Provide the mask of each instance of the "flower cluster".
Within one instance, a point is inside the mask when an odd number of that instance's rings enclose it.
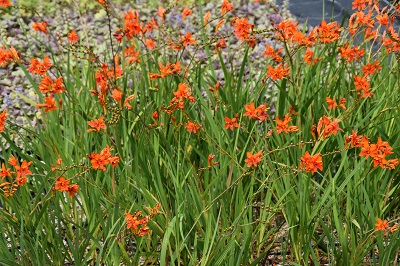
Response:
[[[70,181],[61,176],[56,181],[56,183],[53,189],[62,192],[69,192],[68,197],[72,197],[78,192],[79,186],[78,184],[70,184]]]
[[[11,171],[11,169],[6,167],[3,162],[0,173],[1,181],[0,188],[2,189],[5,196],[8,197],[12,196],[19,187],[25,185],[27,181],[27,175],[31,175],[33,173],[29,169],[33,162],[27,162],[25,159],[20,165],[17,159],[13,156],[8,160],[8,164],[14,168],[14,171]]]
[[[110,148],[108,145],[99,153],[92,152],[92,154],[91,155],[87,154],[87,156],[90,160],[92,165],[92,169],[99,169],[105,171],[107,171],[106,170],[105,166],[111,163],[112,167],[118,166],[117,165],[119,161],[119,157],[117,156],[112,156],[111,151],[110,153]]]
[[[323,165],[322,158],[320,154],[321,153],[314,154],[316,155],[311,156],[307,150],[306,153],[301,157],[300,168],[305,169],[305,171],[310,172],[313,174],[318,170],[318,169],[322,171],[323,169]]]
[[[127,229],[130,229],[133,234],[137,236],[144,236],[149,233],[150,233],[150,229],[148,226],[149,221],[155,216],[159,214],[159,210],[162,204],[158,203],[157,203],[155,207],[149,209],[150,215],[147,215],[142,218],[139,217],[143,216],[141,211],[136,212],[134,215],[127,213],[125,213]]]

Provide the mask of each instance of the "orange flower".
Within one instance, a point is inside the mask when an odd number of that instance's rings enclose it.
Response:
[[[110,148],[107,144],[106,147],[98,154],[94,152],[93,151],[91,155],[87,154],[86,156],[90,159],[92,165],[92,169],[99,169],[105,171],[106,171],[105,165],[111,164],[113,168],[114,167],[118,164],[120,158],[116,156],[112,156],[110,152]]]
[[[343,131],[338,125],[338,123],[342,120],[339,120],[335,118],[332,120],[326,116],[322,116],[324,117],[320,118],[317,126],[317,132],[320,137],[321,133],[324,138],[325,138],[333,134],[334,135],[338,133],[338,131]]]
[[[60,192],[67,191],[68,191],[68,186],[70,181],[65,179],[64,177],[59,177],[56,181],[55,190],[59,190]]]
[[[4,110],[3,111],[0,115],[0,132],[4,132],[4,127],[6,123],[7,112],[8,111]]]
[[[276,68],[275,69],[270,65],[268,65],[268,69],[266,77],[267,78],[271,77],[272,80],[279,80],[285,77],[289,77],[290,73],[289,71],[290,69],[289,67],[285,68],[282,63]]]
[[[184,21],[186,17],[192,14],[192,11],[186,7],[185,7],[182,13],[182,21]]]
[[[45,33],[47,36],[48,34],[47,23],[45,22],[40,22],[42,23],[36,22],[35,21],[32,26],[35,31],[37,31]]]
[[[154,49],[156,46],[154,40],[153,40],[149,38],[150,39],[146,39],[145,44],[148,49]]]
[[[149,217],[147,216],[139,220],[139,216],[141,216],[141,212],[139,211],[132,216],[131,214],[127,213],[124,214],[126,218],[127,229],[130,229],[133,234],[139,236],[143,236],[149,233],[150,231],[148,227],[148,225]]]
[[[246,111],[244,114],[244,116],[249,116],[251,119],[265,121],[268,116],[268,115],[266,112],[266,104],[261,105],[256,108],[255,107],[253,102],[252,101],[249,105],[245,105],[244,107]]]
[[[267,58],[272,58],[270,59],[276,62],[281,62],[283,59],[281,55],[283,48],[281,48],[277,51],[268,44],[265,48],[265,52],[262,55],[266,57]]]
[[[11,171],[10,173],[10,168],[6,168],[4,163],[2,163],[2,165],[0,173],[0,177],[2,178],[1,181],[3,182],[5,177],[11,177],[12,173]]]
[[[276,117],[275,121],[277,125],[276,128],[277,133],[278,135],[283,132],[287,133],[292,132],[296,132],[298,131],[298,127],[296,126],[289,126],[289,124],[291,120],[290,114],[286,114],[283,118],[283,120],[280,120],[279,117]]]
[[[375,231],[380,231],[380,230],[384,231],[388,228],[389,228],[388,222],[385,220],[381,220],[379,217],[376,224],[375,223],[376,228]]]
[[[318,169],[322,171],[323,169],[322,157],[321,157],[320,153],[314,154],[316,155],[311,156],[307,150],[306,153],[301,157],[300,168],[305,168],[305,171],[310,172],[313,174],[318,170]]]
[[[71,44],[73,44],[79,41],[79,37],[76,32],[77,31],[73,30],[69,33],[68,34],[68,39]]]
[[[139,15],[137,11],[135,10],[136,11],[129,10],[128,13],[124,14],[124,29],[125,36],[129,39],[131,39],[142,32],[142,23],[140,23],[139,19]]]
[[[319,58],[313,58],[314,52],[312,50],[308,49],[307,49],[303,58],[304,61],[309,65],[315,65],[315,63],[316,63],[321,59]]]
[[[348,62],[350,62],[361,59],[365,53],[364,48],[363,48],[360,50],[358,46],[356,46],[353,48],[349,48],[349,44],[347,42],[344,46],[339,48],[339,52],[341,57],[345,59]]]
[[[238,113],[234,118],[231,119],[227,117],[224,118],[225,122],[225,124],[224,128],[227,129],[229,128],[230,129],[233,131],[235,127],[239,127],[240,126],[238,122],[237,124],[238,117]]]
[[[345,143],[345,147],[348,147],[350,143],[350,148],[357,147],[361,146],[361,142],[362,136],[358,136],[356,131],[352,130],[352,134],[350,136],[346,136]]]
[[[328,110],[332,109],[336,109],[338,105],[337,104],[334,98],[333,99],[329,97],[326,97],[326,101],[328,105]]]
[[[232,21],[232,25],[234,28],[234,33],[236,37],[240,40],[244,40],[248,39],[250,35],[250,30],[255,26],[252,24],[248,23],[248,18],[241,18],[235,17]]]
[[[246,162],[248,167],[257,167],[258,165],[262,160],[262,150],[259,151],[253,155],[251,152],[246,152],[247,159],[246,157],[245,161]]]
[[[48,76],[44,76],[40,84],[39,83],[39,88],[42,93],[50,93],[54,94],[64,92],[65,90],[62,83],[63,83],[62,77],[60,77],[57,79],[52,79]]]
[[[374,64],[368,63],[363,67],[362,71],[364,74],[365,75],[371,75],[375,73],[377,71],[381,70],[381,65],[380,67],[379,63],[377,59]]]
[[[37,104],[36,107],[39,108],[45,108],[45,112],[57,110],[58,108],[56,104],[56,102],[52,95],[49,96],[44,98],[44,99],[46,103],[44,104]]]
[[[221,15],[223,15],[232,10],[233,10],[233,6],[228,0],[224,0],[221,7]]]
[[[0,0],[0,7],[3,8],[7,8],[8,6],[12,6],[11,2],[8,0]]]
[[[212,166],[219,164],[218,162],[213,162],[211,166],[211,164],[212,160],[216,157],[214,155],[210,154],[209,154],[207,162],[207,167],[210,168]]]
[[[14,166],[17,174],[17,177],[20,177],[25,178],[27,174],[28,175],[31,175],[32,173],[29,169],[29,168],[32,164],[32,162],[28,162],[25,160],[24,159],[21,165],[16,165]]]
[[[209,19],[211,16],[211,12],[209,11],[205,14],[203,22],[205,26],[207,24]]]
[[[131,64],[135,62],[140,62],[140,57],[139,59],[140,54],[139,51],[137,51],[133,45],[126,48],[125,47],[124,53],[125,59],[126,59],[128,64]]]
[[[328,23],[327,24],[325,20],[322,20],[321,24],[314,28],[310,34],[311,37],[314,38],[323,43],[332,43],[336,41],[340,38],[340,26],[336,21],[334,22]]]
[[[45,56],[42,64],[38,59],[34,58],[30,60],[30,67],[27,69],[29,73],[36,74],[43,76],[45,75],[47,71],[52,65],[51,61],[50,63],[50,58],[47,56]]]
[[[101,116],[97,119],[95,119],[87,122],[88,125],[93,128],[87,130],[88,133],[91,132],[95,131],[100,132],[101,129],[106,129],[106,125],[105,125],[103,116]]]
[[[166,11],[165,10],[162,6],[159,6],[158,11],[156,13],[162,20],[164,23],[165,15]]]
[[[69,193],[68,197],[72,198],[77,192],[78,194],[79,185],[75,184],[72,184],[68,186],[67,189],[68,193]]]
[[[194,44],[196,42],[194,38],[192,37],[191,33],[187,32],[185,36],[183,37],[181,37],[180,42],[184,43],[183,44],[183,46],[187,46],[191,44]]]
[[[219,28],[225,23],[225,19],[221,19],[223,20],[220,20],[217,24],[215,28],[215,33],[218,33]]]
[[[186,125],[187,130],[190,132],[196,133],[197,131],[198,130],[199,130],[201,126],[200,126],[195,123],[191,121],[188,121]]]

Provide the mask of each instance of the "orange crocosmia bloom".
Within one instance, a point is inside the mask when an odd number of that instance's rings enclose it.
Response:
[[[307,49],[303,58],[304,61],[309,65],[315,65],[315,63],[316,63],[321,59],[319,58],[313,58],[314,54],[313,50]]]
[[[210,168],[213,164],[213,166],[219,164],[218,162],[213,162],[211,166],[211,163],[212,161],[215,157],[215,155],[209,154],[208,157],[207,163],[207,167]]]
[[[328,110],[332,109],[336,109],[338,106],[336,102],[335,98],[326,97],[326,101],[328,105]]]
[[[253,119],[258,119],[258,115],[257,114],[256,109],[253,102],[252,102],[249,104],[244,106],[244,107],[246,111],[243,115],[243,116],[247,116]]]
[[[224,128],[226,129],[230,128],[229,129],[233,131],[234,129],[235,128],[240,126],[240,125],[238,122],[237,124],[238,116],[237,114],[235,117],[231,119],[227,117],[224,118],[225,124]]]
[[[224,0],[221,7],[221,15],[223,15],[230,11],[232,11],[234,9],[232,4],[227,0]]]
[[[146,39],[145,44],[148,49],[154,49],[156,46],[154,40],[153,40],[149,38],[150,39]]]
[[[87,154],[87,156],[90,160],[92,164],[92,169],[99,169],[105,171],[106,171],[105,165],[112,164],[112,167],[115,167],[118,163],[120,158],[116,156],[112,156],[110,152],[110,148],[108,145],[98,154],[94,152],[93,151],[91,155]]]
[[[186,17],[192,14],[192,12],[189,8],[185,7],[182,13],[182,21],[184,21]]]
[[[276,30],[275,34],[281,41],[285,41],[292,40],[293,37],[295,32],[297,32],[297,26],[298,24],[291,20],[285,20],[281,22],[276,26]]]
[[[283,59],[281,55],[283,48],[281,48],[277,51],[268,44],[265,48],[265,52],[262,55],[266,57],[267,58],[272,58],[270,59],[276,62],[281,62]]]
[[[105,117],[101,116],[97,119],[95,119],[87,122],[88,125],[93,128],[87,130],[88,133],[91,132],[95,131],[100,132],[101,129],[106,129],[106,125],[104,121],[104,118]]]
[[[48,34],[47,23],[45,22],[40,22],[42,23],[36,22],[32,24],[32,26],[35,31],[44,32],[42,33]]]
[[[348,43],[346,43],[343,47],[339,47],[339,53],[341,57],[342,58],[343,58],[348,62],[350,62],[361,59],[364,55],[365,53],[364,48],[361,49],[357,46],[350,48]]]
[[[187,32],[185,36],[181,37],[180,42],[184,43],[183,44],[183,46],[187,46],[191,44],[194,44],[196,42],[194,38],[192,37],[191,33]]]
[[[139,15],[137,11],[135,10],[136,11],[129,10],[128,13],[127,12],[124,16],[123,22],[124,20],[124,30],[125,36],[129,39],[131,39],[142,32],[142,23],[140,23],[139,19]]]
[[[39,88],[42,93],[49,93],[53,94],[60,93],[65,91],[65,89],[62,84],[63,82],[62,77],[57,78],[59,79],[54,80],[52,79],[48,76],[44,76],[40,84],[39,83]]]
[[[338,123],[342,120],[339,120],[335,118],[332,120],[326,116],[322,116],[324,117],[320,118],[318,123],[317,128],[318,135],[321,135],[325,138],[333,134],[333,135],[337,134],[339,130],[342,131],[344,131],[339,127]]]
[[[4,132],[4,127],[6,123],[7,113],[7,112],[8,111],[4,110],[3,111],[0,115],[0,132]]]
[[[24,159],[22,163],[23,164],[14,166],[17,174],[18,176],[25,177],[27,175],[31,175],[32,173],[29,169],[29,168],[32,164],[32,162],[28,162],[25,160]]]
[[[13,155],[9,158],[8,163],[15,168],[18,164],[18,160],[17,160]]]
[[[249,38],[251,29],[255,26],[254,25],[249,23],[248,22],[248,18],[241,18],[235,17],[232,21],[232,25],[234,28],[234,33],[236,37],[240,40],[246,40]]]
[[[352,5],[352,9],[356,9],[360,11],[365,9],[367,6],[368,1],[370,4],[371,2],[372,1],[364,0],[353,0]]]
[[[289,126],[288,124],[290,123],[291,119],[290,115],[288,114],[286,114],[283,118],[283,120],[280,120],[277,116],[275,120],[275,121],[277,125],[276,128],[277,133],[278,135],[283,132],[287,133],[291,132],[295,132],[298,131],[298,127],[296,126]]]
[[[354,78],[354,83],[356,87],[356,90],[368,90],[370,88],[370,84],[367,80],[367,77],[365,76],[363,77],[355,75]]]
[[[127,226],[127,229],[130,229],[133,234],[137,236],[143,236],[149,233],[151,231],[148,227],[149,216],[147,216],[141,219],[138,218],[141,214],[140,210],[139,212],[136,212],[134,216],[128,213],[125,214]]]
[[[76,32],[77,31],[73,30],[67,35],[68,37],[68,41],[73,44],[74,43],[78,42],[79,41],[79,37]]]
[[[48,56],[45,56],[42,64],[38,59],[34,58],[30,60],[30,66],[27,70],[31,73],[34,74],[42,75],[42,76],[46,74],[47,70],[52,66],[52,62],[51,64],[50,59]]]
[[[258,165],[262,160],[262,150],[259,151],[253,155],[251,152],[246,152],[247,159],[246,157],[245,161],[246,162],[248,167],[257,167]]]
[[[377,71],[381,70],[381,65],[380,67],[379,63],[377,59],[374,64],[368,63],[363,67],[362,71],[364,74],[365,75],[371,75],[375,73]]]
[[[251,119],[265,121],[268,116],[268,115],[266,112],[266,104],[261,105],[256,108],[255,107],[253,102],[252,101],[249,105],[245,105],[245,107],[244,107],[246,111],[244,114],[244,116],[249,116]]]
[[[159,6],[158,11],[156,13],[162,20],[164,22],[166,10],[161,6]]]
[[[322,19],[322,22],[316,27],[311,31],[310,36],[311,36],[320,42],[325,43],[332,43],[336,41],[340,38],[340,26],[336,21],[334,22],[326,23],[326,21]]]
[[[223,20],[220,20],[217,24],[215,28],[215,33],[218,33],[219,28],[225,23],[225,19],[221,19]]]
[[[346,101],[346,98],[340,98],[339,103],[339,107],[340,107],[344,110],[346,110],[347,109],[345,105]]]
[[[123,92],[117,89],[113,89],[112,98],[120,104],[122,103],[122,100]]]
[[[227,47],[227,45],[224,38],[220,38],[222,39],[219,39],[215,46],[215,49],[218,50],[221,48],[226,47]]]
[[[11,51],[6,49],[3,45],[0,49],[0,67],[3,67],[7,65],[7,63],[12,61],[14,57]]]
[[[380,231],[380,230],[384,231],[388,228],[389,228],[388,222],[385,220],[381,220],[383,219],[378,218],[376,225],[375,223],[376,228],[375,231]]]
[[[266,78],[272,77],[270,78],[273,80],[279,80],[285,77],[289,77],[290,73],[289,70],[291,69],[288,67],[284,67],[281,63],[278,67],[274,68],[270,65],[268,65],[268,68]]]
[[[374,157],[377,153],[377,152],[375,148],[375,144],[371,144],[371,145],[367,142],[363,142],[361,147],[361,151],[359,155],[360,156],[365,156],[368,160],[369,156]]]
[[[79,187],[80,186],[76,184],[72,184],[67,187],[67,192],[69,193],[68,197],[72,198],[77,192],[78,194]]]
[[[13,5],[11,3],[9,0],[0,0],[0,7],[2,8],[6,8]]]
[[[211,12],[209,11],[205,14],[203,22],[205,26],[207,24],[209,19],[210,19],[211,15]]]
[[[200,127],[200,126],[195,123],[191,121],[188,121],[186,125],[186,127],[189,133],[190,132],[196,133],[198,129],[199,131]]]
[[[307,150],[306,153],[301,157],[300,168],[305,169],[305,171],[310,172],[313,174],[318,170],[318,169],[322,171],[323,169],[323,165],[322,158],[320,154],[321,153],[314,154],[316,155],[311,156]]]
[[[36,107],[40,109],[41,108],[45,108],[45,112],[57,110],[58,108],[56,104],[56,102],[52,95],[45,97],[44,99],[46,103],[44,104],[37,104]]]
[[[124,107],[128,107],[126,108],[130,109],[133,107],[129,104],[129,100],[130,101],[134,98],[134,94],[127,96],[124,101]]]
[[[70,181],[66,179],[63,177],[59,177],[56,181],[55,190],[59,190],[60,192],[67,191],[68,191],[68,186],[70,182]]]
[[[0,170],[1,170],[0,173],[1,181],[3,182],[5,177],[11,177],[12,173],[10,172],[10,168],[6,168],[4,163],[2,163],[2,166]]]
[[[133,45],[126,48],[125,48],[124,52],[124,56],[127,61],[128,64],[131,64],[135,62],[140,62],[139,54],[140,56],[140,54],[138,50],[137,51]]]
[[[352,129],[352,134],[350,136],[346,136],[345,143],[345,147],[348,147],[350,143],[350,148],[357,147],[361,146],[361,142],[362,136],[358,136],[357,134],[358,133],[353,130]]]
[[[175,92],[172,93],[174,94],[176,99],[187,99],[191,101],[192,103],[195,100],[193,96],[191,96],[190,88],[188,87],[186,83],[179,83],[178,88],[179,89]]]

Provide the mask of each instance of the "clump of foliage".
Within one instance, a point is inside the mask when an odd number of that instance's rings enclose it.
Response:
[[[357,11],[345,26],[325,21],[310,31],[303,31],[295,21],[289,20],[259,26],[242,17],[229,16],[235,7],[227,0],[222,1],[216,14],[184,6],[175,25],[166,24],[170,9],[159,6],[151,18],[141,19],[139,11],[133,9],[121,15],[120,27],[114,29],[111,22],[115,11],[108,0],[97,0],[108,19],[107,52],[97,55],[76,28],[64,36],[52,31],[49,23],[36,21],[31,29],[41,34],[41,42],[46,51],[41,58],[26,58],[12,46],[0,48],[0,65],[16,64],[22,69],[39,99],[36,105],[40,113],[34,126],[23,127],[24,148],[19,150],[12,137],[21,128],[13,122],[13,114],[3,110],[0,116],[0,133],[9,146],[2,146],[0,227],[6,236],[0,239],[0,263],[7,265],[55,265],[72,264],[95,265],[107,264],[137,265],[141,263],[167,265],[262,265],[270,263],[359,265],[363,263],[387,265],[397,260],[400,243],[398,226],[399,200],[399,89],[398,54],[400,39],[392,24],[398,10],[381,9],[369,1],[356,0],[352,4]],[[261,55],[252,53],[255,46],[264,39],[271,40]],[[57,39],[64,52],[56,54],[48,43],[51,38]],[[2,0],[2,8],[14,8],[8,0]],[[198,29],[189,31],[192,21],[197,21]],[[261,58],[265,62],[260,68],[255,62]],[[229,58],[240,58],[239,63],[231,62]],[[222,27],[229,30],[229,34],[221,34]]]

